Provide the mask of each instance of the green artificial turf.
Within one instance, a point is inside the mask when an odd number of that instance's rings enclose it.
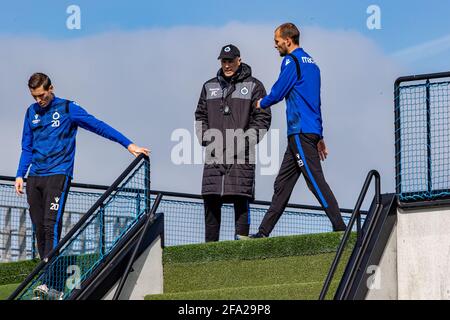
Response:
[[[251,287],[227,288],[198,291],[163,294],[161,295],[149,295],[145,297],[145,300],[317,300],[323,285],[323,282],[312,282],[310,283],[296,283]],[[330,288],[330,292],[335,292],[339,281],[334,281]]]
[[[168,247],[164,249],[164,253],[163,260],[164,264],[195,262],[205,262],[229,260],[248,260],[296,256],[314,255],[324,253],[329,253],[336,252],[343,235],[343,233],[325,233],[323,234],[303,235],[299,236],[279,237],[241,241],[228,241],[203,244]],[[355,239],[355,235],[353,233],[348,242],[354,243]]]
[[[40,260],[30,260],[26,261],[6,263],[0,263],[0,285],[2,285],[14,283],[18,283],[24,280],[32,271],[38,264]]]
[[[164,294],[147,296],[146,300],[158,300],[173,299],[177,300],[242,299],[258,300],[273,299],[298,300],[318,299],[325,278],[328,272],[343,234],[339,233],[323,234],[272,238],[244,241],[233,241],[165,248],[163,256],[164,274]],[[352,235],[335,276],[328,297],[332,296],[337,287],[355,240],[354,234]]]
[[[10,284],[6,285],[1,285],[0,288],[0,300],[6,300],[13,292],[19,285],[20,284]]]
[[[299,300],[308,299],[317,299],[330,266],[344,233],[320,234],[260,239],[244,241],[229,241],[195,245],[190,245],[164,248],[163,254],[164,276],[164,294],[146,296],[147,300],[178,299],[196,300],[213,299],[253,299],[257,300],[274,299]],[[35,268],[39,260],[0,264],[0,299],[7,298],[24,278]],[[356,236],[352,235],[330,290],[330,297],[337,286]],[[89,267],[95,259],[95,254],[86,256],[68,257],[84,268]]]
[[[331,264],[334,254],[321,254],[313,256],[305,256],[274,258],[260,260],[224,261],[219,261],[204,263],[193,263],[166,265],[164,269],[164,293],[182,292],[236,287],[251,287],[281,284],[315,282],[319,281],[323,282]]]

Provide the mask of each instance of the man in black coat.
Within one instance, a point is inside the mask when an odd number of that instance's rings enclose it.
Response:
[[[254,197],[255,175],[255,147],[270,127],[271,121],[271,115],[270,110],[264,111],[256,108],[257,101],[265,96],[266,92],[262,83],[252,76],[251,67],[241,61],[239,49],[233,45],[227,45],[222,48],[219,58],[221,62],[221,68],[215,77],[204,84],[195,114],[197,136],[201,144],[206,147],[206,158],[203,175],[202,186],[202,195],[204,199],[205,215],[205,242],[219,241],[222,203],[233,203],[235,212],[235,239],[248,236],[250,223],[249,204]]]

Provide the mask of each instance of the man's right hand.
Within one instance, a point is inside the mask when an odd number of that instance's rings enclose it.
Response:
[[[262,100],[262,98],[258,100],[256,104],[256,109],[262,109],[260,104]]]
[[[15,190],[17,194],[18,195],[20,196],[24,194],[23,189],[24,183],[23,178],[19,177],[17,177],[15,183]]]
[[[325,161],[329,153],[328,149],[323,139],[321,140],[320,140],[317,146],[319,154],[321,161]]]

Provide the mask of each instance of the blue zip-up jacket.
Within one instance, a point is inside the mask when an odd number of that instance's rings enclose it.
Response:
[[[320,70],[313,60],[301,47],[290,53],[297,58],[300,65],[301,77],[299,80],[295,61],[288,54],[283,61],[279,78],[272,88],[270,94],[263,99],[260,104],[263,109],[268,108],[286,98],[286,111],[288,136],[302,133],[309,134],[316,134],[323,138],[323,132],[321,110],[321,100],[320,96],[321,84]]]
[[[132,143],[129,139],[113,128],[89,114],[81,107],[75,103],[55,97],[47,107],[43,108],[37,103],[30,106],[27,110],[24,122],[22,141],[22,152],[16,177],[24,178],[31,164],[29,176],[46,176],[60,174],[68,175],[73,179],[73,171],[77,128],[81,127],[111,140],[119,143],[126,148]]]

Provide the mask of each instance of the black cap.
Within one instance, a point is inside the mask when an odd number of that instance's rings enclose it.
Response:
[[[236,57],[240,57],[240,53],[239,49],[235,46],[231,44],[226,46],[225,46],[222,48],[219,56],[218,59],[235,59]]]

